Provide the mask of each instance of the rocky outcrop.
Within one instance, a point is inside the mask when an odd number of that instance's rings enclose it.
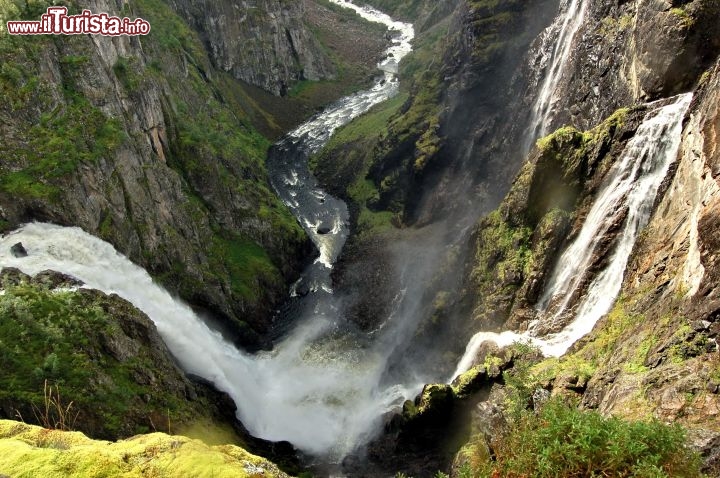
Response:
[[[299,81],[308,80],[334,79],[337,74],[335,67],[327,56],[323,49],[304,22],[305,0],[255,0],[243,2],[239,5],[233,3],[207,0],[172,0],[171,4],[193,28],[199,32],[214,66],[219,70],[231,73],[235,78],[260,87],[276,95],[286,95],[289,88]]]
[[[497,385],[504,383],[504,372],[512,368],[514,361],[523,355],[520,351],[508,348],[503,350],[488,349],[481,362],[454,380],[451,385],[443,384],[427,384],[415,399],[406,401],[400,410],[387,417],[383,432],[367,446],[367,453],[371,466],[362,470],[365,476],[386,476],[390,473],[402,472],[410,476],[426,477],[436,475],[437,470],[448,469],[455,453],[476,431],[470,418],[476,408],[486,401]],[[353,473],[352,460],[348,460],[346,471]]]
[[[469,292],[475,300],[471,330],[524,330],[534,317],[535,308],[560,251],[576,237],[605,175],[622,152],[646,113],[642,107],[631,110],[620,110],[591,131],[582,133],[572,128],[564,128],[543,139],[516,178],[507,196],[498,209],[480,221],[474,233],[475,248],[474,259],[468,273],[473,283]],[[589,283],[594,272],[602,268],[607,250],[612,244],[618,228],[611,228],[609,233],[591,266],[585,284]],[[578,297],[585,290],[582,286],[577,292]]]
[[[68,427],[98,438],[115,439],[154,430],[163,431],[205,427],[208,431],[214,426],[232,426],[235,420],[233,402],[206,384],[190,381],[178,367],[150,319],[124,299],[94,290],[76,288],[82,283],[73,278],[48,270],[32,278],[15,269],[3,269],[0,275],[1,296],[4,325],[0,331],[2,347],[2,393],[0,397],[0,416],[12,419],[19,418],[50,427]],[[22,343],[22,354],[14,354],[11,349]]]
[[[81,433],[46,429],[3,419],[0,423],[0,448],[3,458],[3,471],[15,476],[151,476],[161,478],[183,478],[189,476],[201,476],[210,470],[213,476],[242,478],[262,476],[270,478],[285,478],[289,476],[268,460],[252,454],[237,446],[210,444],[183,436],[154,433],[116,442],[92,440]]]

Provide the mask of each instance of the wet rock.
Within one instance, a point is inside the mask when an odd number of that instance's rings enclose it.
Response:
[[[310,288],[304,281],[297,286],[296,290],[296,294],[301,297],[305,297],[306,296],[310,293]]]
[[[11,285],[17,285],[23,282],[29,282],[31,279],[31,277],[23,272],[16,268],[3,268],[0,272],[0,284],[4,287]]]
[[[28,255],[27,251],[26,250],[21,242],[19,242],[11,246],[10,251],[13,256],[17,258],[27,257]]]
[[[332,228],[325,224],[321,224],[317,229],[317,233],[321,235],[325,235],[329,234],[332,230]]]
[[[84,282],[70,275],[50,270],[46,270],[34,275],[33,282],[45,285],[52,289],[80,287],[85,284]]]

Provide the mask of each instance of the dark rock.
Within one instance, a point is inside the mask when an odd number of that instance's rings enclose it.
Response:
[[[19,242],[10,247],[10,251],[13,256],[17,258],[27,257],[28,254],[26,250],[21,242]]]
[[[23,272],[16,268],[3,268],[0,272],[0,284],[4,287],[10,285],[17,285],[23,282],[29,282],[31,279],[31,277]]]
[[[706,385],[706,389],[709,393],[713,393],[714,394],[718,393],[719,388],[718,384],[711,381]]]
[[[306,296],[310,293],[310,289],[308,285],[304,282],[301,282],[296,288],[296,294],[301,297],[305,297]]]
[[[52,289],[65,288],[80,287],[84,285],[84,282],[70,275],[50,270],[46,270],[36,274],[33,278],[33,282],[45,285]]]
[[[329,234],[332,230],[332,228],[324,224],[323,224],[319,226],[318,225],[317,232],[318,234],[323,235]]]

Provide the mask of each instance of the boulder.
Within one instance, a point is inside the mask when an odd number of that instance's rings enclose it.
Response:
[[[27,250],[26,250],[21,242],[19,242],[10,247],[10,251],[13,256],[17,258],[27,257],[28,255]]]

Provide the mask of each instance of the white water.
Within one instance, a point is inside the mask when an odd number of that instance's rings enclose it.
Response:
[[[78,229],[32,222],[0,240],[0,264],[4,267],[16,267],[31,275],[50,268],[72,275],[85,282],[87,287],[117,294],[131,302],[151,318],[166,343],[185,371],[210,380],[221,390],[230,394],[239,408],[238,417],[254,435],[271,440],[288,440],[308,452],[340,459],[371,432],[381,414],[402,402],[405,397],[417,392],[416,387],[409,389],[400,386],[378,391],[377,385],[385,366],[385,355],[372,349],[360,350],[342,345],[312,341],[333,326],[333,317],[321,312],[314,319],[298,329],[272,352],[254,356],[241,352],[204,324],[189,307],[155,284],[145,270],[133,264],[107,243]],[[22,242],[29,254],[26,258],[13,258],[8,249],[16,242]]]
[[[682,121],[690,105],[692,94],[688,93],[677,97],[673,103],[651,110],[609,172],[578,236],[560,257],[539,303],[540,319],[525,333],[506,332],[499,334],[480,332],[471,339],[453,377],[469,368],[483,342],[492,341],[502,346],[517,341],[527,341],[539,347],[546,356],[561,356],[576,341],[591,331],[599,319],[609,312],[620,291],[627,263],[639,233],[648,223],[659,188],[671,165],[676,159],[681,141]],[[581,284],[585,273],[590,265],[596,248],[616,218],[627,214],[612,250],[609,264],[594,278],[573,314],[573,320],[558,333],[539,338],[534,331],[541,322],[551,324],[564,314],[575,291]]]
[[[414,38],[414,29],[412,24],[396,21],[387,15],[369,6],[358,6],[347,0],[329,0],[333,3],[353,10],[366,20],[386,25],[388,29],[398,34],[392,41],[392,45],[386,50],[386,58],[378,64],[378,68],[384,72],[384,78],[377,82],[373,88],[344,98],[315,118],[305,123],[289,134],[290,137],[305,140],[311,152],[315,151],[322,147],[337,129],[376,105],[394,96],[398,91],[398,81],[397,77],[399,61],[412,51],[411,43]]]
[[[540,69],[544,71],[542,83],[533,106],[526,149],[529,150],[535,140],[548,134],[548,129],[554,113],[554,108],[559,95],[558,86],[571,54],[575,36],[584,22],[588,4],[588,0],[562,0],[560,7],[560,13],[552,24],[542,34],[542,44],[540,50]]]
[[[309,295],[300,325],[270,353],[251,355],[241,352],[204,324],[189,307],[155,284],[147,273],[114,250],[112,246],[78,229],[36,223],[25,226],[0,240],[0,265],[16,267],[29,274],[51,269],[72,275],[84,281],[88,287],[119,295],[133,303],[153,320],[164,340],[185,371],[207,379],[232,397],[238,408],[238,417],[253,435],[273,441],[287,440],[302,450],[329,460],[339,460],[374,433],[381,416],[421,389],[422,383],[380,385],[398,328],[391,328],[370,345],[360,344],[362,338],[341,331],[341,309],[332,294],[329,272],[319,273],[313,287],[326,293]],[[397,93],[397,63],[412,50],[410,43],[414,35],[412,25],[398,22],[370,7],[359,7],[345,0],[330,0],[334,3],[353,9],[368,20],[382,23],[399,32],[388,51],[388,57],[378,65],[384,76],[372,89],[345,98],[292,132],[287,139],[306,153],[322,146],[337,128]],[[278,190],[321,250],[319,262],[311,267],[329,271],[344,243],[347,226],[342,220],[344,205],[318,189],[306,166],[285,165],[278,177]],[[9,247],[16,242],[22,242],[29,253],[28,257],[18,259],[10,256]],[[321,221],[331,226],[328,234],[316,233]]]

